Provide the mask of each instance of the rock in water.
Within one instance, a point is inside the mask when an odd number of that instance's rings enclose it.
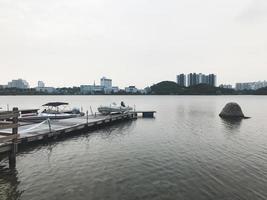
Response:
[[[219,115],[220,117],[225,118],[246,118],[243,113],[241,107],[236,103],[230,102],[232,103],[228,103],[223,109]]]

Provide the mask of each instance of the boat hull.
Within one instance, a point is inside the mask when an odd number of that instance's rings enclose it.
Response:
[[[133,109],[130,107],[125,107],[119,106],[121,107],[114,107],[102,106],[98,108],[98,111],[102,114],[106,115],[116,113],[125,113],[130,111]]]

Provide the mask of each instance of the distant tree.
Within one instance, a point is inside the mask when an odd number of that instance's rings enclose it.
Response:
[[[261,88],[255,91],[254,92],[255,95],[267,95],[267,87],[263,87],[265,88]]]

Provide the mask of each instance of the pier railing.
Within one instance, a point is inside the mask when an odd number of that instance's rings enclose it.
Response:
[[[11,167],[15,167],[16,163],[17,142],[17,140],[18,136],[19,138],[18,130],[18,126],[19,126],[18,122],[19,112],[18,108],[13,108],[13,110],[11,111],[4,111],[0,112],[0,144],[2,146],[6,146],[11,148],[7,148],[9,155],[9,166]],[[10,133],[6,133],[1,132],[2,129],[12,129],[12,132]]]

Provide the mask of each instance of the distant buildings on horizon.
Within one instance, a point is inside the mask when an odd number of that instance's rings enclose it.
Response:
[[[121,89],[117,86],[113,86],[112,83],[112,79],[109,79],[105,77],[104,77],[100,79],[100,85],[96,85],[94,82],[94,85],[82,85],[80,86],[80,90],[82,94],[116,94],[122,92],[122,93],[124,92],[130,94],[136,94],[138,93],[145,94],[147,93],[146,90],[139,89],[134,86],[125,87],[125,89]]]
[[[233,89],[233,86],[229,84],[222,84],[218,86],[221,88],[229,89]]]
[[[26,80],[20,79],[16,79],[18,80],[13,80],[9,82],[8,83],[8,84],[3,86],[3,87],[8,88],[13,88],[24,89],[28,89],[30,87],[28,82]]]
[[[258,81],[256,82],[251,82],[237,83],[235,84],[235,88],[231,85],[226,84],[222,84],[218,87],[229,89],[235,89],[236,91],[249,90],[257,90],[261,88],[267,87],[267,81]]]
[[[124,89],[121,89],[117,86],[113,86],[112,83],[112,79],[107,78],[103,76],[100,80],[100,85],[96,85],[95,83],[92,85],[81,85],[80,88],[80,93],[83,94],[115,94],[119,93],[138,94],[147,94],[149,91],[148,87],[144,89],[139,89],[134,86],[125,87]],[[26,89],[30,89],[29,83],[25,80],[21,79],[20,79],[9,81],[7,85],[0,85],[0,88],[9,88]],[[38,92],[44,92],[52,94],[56,94],[58,91],[58,89],[54,87],[47,87],[43,81],[38,81],[37,83],[37,87],[33,88],[34,89]]]
[[[262,88],[267,87],[267,81],[260,81],[256,82],[252,82],[240,83],[236,83],[236,85],[235,89],[239,91],[244,90],[256,90]]]
[[[103,76],[100,80],[100,85],[92,84],[94,85],[80,85],[80,94],[114,94],[121,93],[138,94],[136,93],[142,94],[148,94],[150,90],[149,86],[144,89],[139,89],[132,85],[121,89],[117,86],[112,86],[112,79],[107,78]],[[211,74],[207,75],[200,73],[191,73],[187,75],[183,74],[177,75],[176,80],[178,85],[183,86],[192,86],[200,84],[207,84],[216,87],[217,78],[215,74]],[[234,89],[238,91],[247,90],[256,90],[267,86],[267,81],[259,81],[257,82],[252,82],[236,83],[235,88],[229,84],[222,84],[218,87],[229,89]],[[15,80],[10,81],[7,85],[0,85],[0,88],[9,88],[26,89],[30,89],[29,83],[27,81],[20,78]],[[43,81],[38,81],[37,85],[34,89],[38,92],[57,93],[57,89],[54,87],[47,87]]]
[[[215,87],[216,85],[216,80],[217,78],[215,74],[211,74],[207,75],[200,73],[191,73],[187,75],[183,74],[178,74],[176,80],[178,85],[183,86],[192,86],[200,84],[205,84],[210,85]]]

